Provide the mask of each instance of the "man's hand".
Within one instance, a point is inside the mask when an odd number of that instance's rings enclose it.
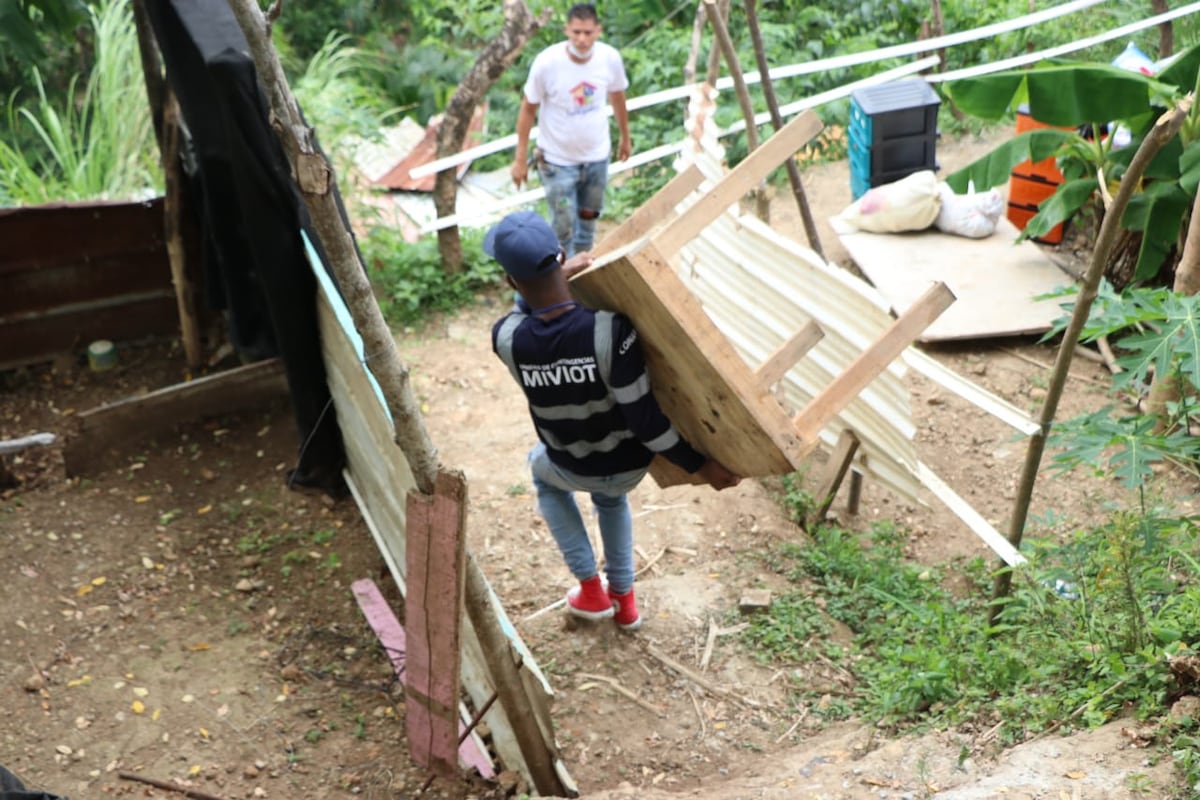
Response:
[[[624,161],[628,159],[632,152],[632,143],[630,138],[626,137],[622,137],[619,143],[617,151],[617,161]]]
[[[512,180],[516,188],[520,189],[522,185],[526,183],[528,175],[528,162],[524,158],[518,157],[514,161],[510,171]]]
[[[574,255],[565,261],[562,267],[564,277],[568,280],[576,274],[586,269],[592,265],[595,259],[590,252],[582,252]]]
[[[719,462],[709,457],[697,472],[708,484],[718,491],[735,486],[740,482],[741,478],[729,470]]]

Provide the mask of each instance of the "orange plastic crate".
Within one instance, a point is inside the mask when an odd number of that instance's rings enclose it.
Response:
[[[1010,178],[1009,185],[1008,202],[1019,205],[1037,207],[1046,199],[1053,195],[1061,182],[1052,182],[1032,177],[1014,174]]]
[[[1061,183],[1065,178],[1056,165],[1056,161],[1052,156],[1035,163],[1027,160],[1014,166],[1011,174],[1042,179],[1054,183]],[[1018,111],[1016,121],[1016,133],[1020,134],[1032,130],[1044,128],[1053,128],[1061,130],[1073,130],[1069,127],[1051,126],[1033,119],[1029,114],[1023,111]]]
[[[1028,222],[1038,211],[1037,206],[1027,206],[1008,202],[1006,217],[1011,222],[1019,229],[1024,230]],[[1063,223],[1059,223],[1044,236],[1034,240],[1048,244],[1060,244],[1063,238],[1064,228]]]

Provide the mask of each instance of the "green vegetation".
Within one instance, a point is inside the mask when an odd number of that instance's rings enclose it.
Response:
[[[65,91],[72,103],[52,95],[38,67],[31,67],[30,85],[37,99],[32,102],[17,89],[8,98],[5,130],[12,136],[0,135],[0,206],[27,205],[66,200],[101,199],[128,199],[161,191],[161,180],[137,49],[136,34],[129,5],[118,0],[107,0],[89,9],[95,62],[82,89],[78,89],[79,75],[71,78]]]
[[[1084,467],[1119,480],[1125,491],[1124,502],[1112,502],[1103,524],[1072,528],[1056,513],[1039,521],[1042,538],[1027,538],[1023,551],[1030,563],[1015,571],[1013,593],[1004,600],[994,628],[987,626],[992,576],[983,561],[928,568],[904,560],[905,532],[886,522],[861,535],[827,525],[813,529],[811,545],[786,545],[763,556],[767,567],[793,580],[796,589],[778,598],[769,614],[757,618],[742,636],[765,662],[794,665],[794,700],[825,720],[857,715],[897,729],[972,725],[996,730],[1000,744],[1017,743],[1039,733],[1092,727],[1124,714],[1158,720],[1156,744],[1173,758],[1181,779],[1178,797],[1191,797],[1200,783],[1196,722],[1166,722],[1165,711],[1176,698],[1197,691],[1195,671],[1175,664],[1196,664],[1200,627],[1200,538],[1195,521],[1152,493],[1156,466],[1167,464],[1195,475],[1200,461],[1200,440],[1186,426],[1194,399],[1171,405],[1164,433],[1146,413],[1119,414],[1107,409],[1056,425],[1051,442],[1057,471]],[[1153,374],[1175,377],[1193,397],[1200,384],[1200,349],[1184,343],[1200,340],[1194,299],[1159,289],[1141,289],[1118,296],[1107,288],[1094,308],[1084,338],[1112,335],[1124,371],[1115,376],[1116,391],[1143,393]],[[798,521],[811,513],[811,498],[785,480],[783,502]],[[836,685],[811,681],[806,666],[834,664],[841,679]]]

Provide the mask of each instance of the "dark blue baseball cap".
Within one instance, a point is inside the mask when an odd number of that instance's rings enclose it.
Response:
[[[498,261],[508,274],[518,280],[531,280],[546,274],[560,266],[561,249],[556,235],[545,219],[535,211],[527,210],[509,214],[487,232],[483,244],[484,252]]]

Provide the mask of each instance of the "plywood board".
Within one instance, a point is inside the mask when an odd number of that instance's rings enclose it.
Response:
[[[1032,242],[1015,243],[1019,232],[1007,219],[1002,218],[995,233],[985,239],[970,239],[933,230],[887,234],[857,232],[840,235],[840,239],[861,270],[890,303],[897,314],[903,313],[935,280],[947,284],[958,301],[928,327],[918,339],[924,342],[958,340],[1044,333],[1063,312],[1056,300],[1033,299],[1075,281],[1057,266]]]

